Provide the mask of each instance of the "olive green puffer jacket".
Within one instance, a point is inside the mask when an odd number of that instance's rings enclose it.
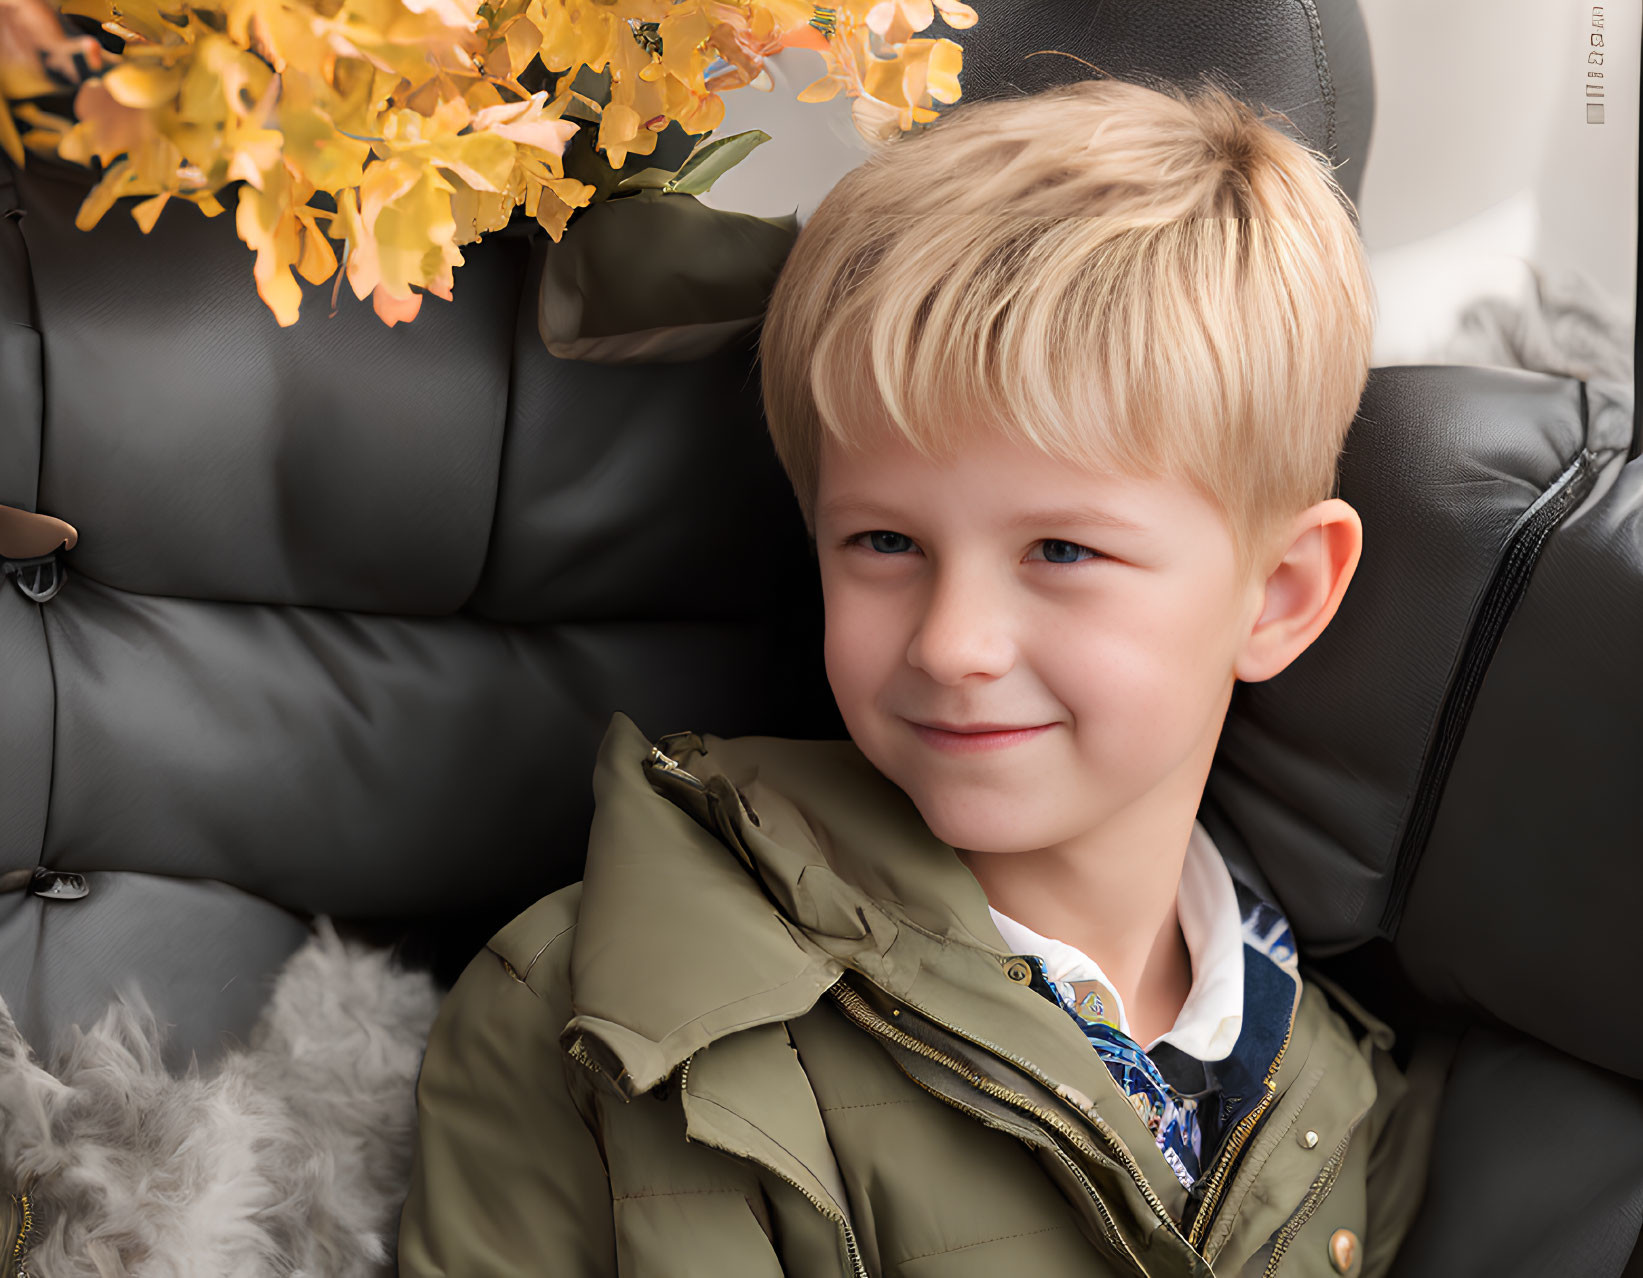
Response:
[[[418,1084],[419,1144],[398,1243],[405,1278],[615,1275],[732,1278],[786,1274],[802,1278],[1154,1275],[1378,1275],[1386,1272],[1421,1195],[1443,1061],[1417,1056],[1406,1079],[1389,1058],[1390,1031],[1305,968],[1289,1037],[1268,1075],[1269,1096],[1205,1158],[1199,1193],[1188,1195],[1080,1030],[1063,1011],[1005,973],[1009,958],[974,877],[851,743],[673,734],[653,746],[624,715],[613,717],[595,770],[596,814],[583,881],[540,900],[495,935],[449,993],[432,1034]]]

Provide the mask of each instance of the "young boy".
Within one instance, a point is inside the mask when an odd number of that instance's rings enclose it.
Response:
[[[1368,373],[1371,288],[1345,199],[1317,157],[1219,90],[1182,93],[1099,79],[1015,100],[960,105],[921,135],[892,142],[838,184],[804,228],[774,293],[760,347],[774,443],[815,538],[826,609],[826,666],[849,742],[675,734],[652,743],[618,713],[600,749],[586,878],[520,914],[472,963],[444,1003],[419,1079],[420,1144],[400,1235],[400,1274],[476,1278],[510,1275],[1033,1275],[1382,1275],[1413,1218],[1432,1110],[1390,1062],[1388,1030],[1321,978],[1301,979],[1282,912],[1234,880],[1195,815],[1235,681],[1272,678],[1331,621],[1360,556],[1361,523],[1333,491],[1337,458]]]

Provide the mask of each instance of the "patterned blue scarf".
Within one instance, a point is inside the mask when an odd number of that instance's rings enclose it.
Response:
[[[1042,957],[1025,955],[1035,970],[1030,986],[1065,1010],[1079,1026],[1153,1136],[1164,1157],[1184,1187],[1190,1190],[1200,1175],[1205,1141],[1214,1142],[1258,1103],[1266,1074],[1289,1032],[1299,984],[1295,946],[1290,926],[1280,910],[1235,880],[1244,940],[1244,1006],[1241,1032],[1229,1056],[1221,1061],[1202,1062],[1168,1043],[1159,1043],[1151,1057],[1130,1037],[1104,1019],[1099,993],[1073,990],[1074,1000],[1049,979]]]

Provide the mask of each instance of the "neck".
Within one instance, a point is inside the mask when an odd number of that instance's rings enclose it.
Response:
[[[959,856],[979,883],[993,907],[1040,934],[1078,948],[1098,963],[1124,1004],[1132,1035],[1143,1047],[1172,1026],[1192,986],[1191,962],[1175,906],[1195,809],[1174,805],[1172,812],[1134,807],[1093,831],[1064,842],[1031,851],[994,853],[959,850]]]

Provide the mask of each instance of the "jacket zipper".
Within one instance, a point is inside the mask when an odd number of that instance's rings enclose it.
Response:
[[[1231,1167],[1272,1103],[1275,1093],[1275,1078],[1291,1040],[1295,1018],[1292,1013],[1289,1027],[1263,1082],[1263,1093],[1254,1110],[1243,1119],[1234,1130],[1220,1159],[1212,1170],[1206,1185],[1204,1196],[1194,1217],[1188,1233],[1188,1242],[1196,1251],[1209,1230],[1220,1197],[1229,1179]]]
[[[1113,1216],[1096,1188],[1078,1165],[1060,1145],[1052,1142],[1052,1149],[1058,1159],[1076,1179],[1094,1205],[1109,1239],[1135,1266],[1144,1277],[1148,1272],[1123,1237]],[[914,1077],[915,1084],[932,1096],[962,1113],[984,1123],[992,1122],[992,1117],[980,1109],[936,1091]]]
[[[29,1238],[34,1222],[29,1196],[26,1192],[18,1195],[11,1195],[13,1202],[20,1211],[20,1225],[5,1272],[12,1278],[30,1278],[26,1265],[27,1255],[31,1244]]]
[[[1546,541],[1560,522],[1587,495],[1596,479],[1596,456],[1584,448],[1520,518],[1507,543],[1467,639],[1457,669],[1440,710],[1436,732],[1421,769],[1410,816],[1396,852],[1390,889],[1379,924],[1380,934],[1390,941],[1398,931],[1408,890],[1434,824],[1439,804],[1481,683],[1510,618],[1521,599]]]
[[[1350,1130],[1336,1148],[1331,1157],[1314,1181],[1300,1207],[1279,1232],[1269,1261],[1263,1272],[1263,1278],[1273,1278],[1292,1239],[1309,1220],[1334,1184],[1352,1135]]]
[[[789,1177],[761,1162],[760,1165],[794,1188],[842,1232],[853,1278],[870,1278],[860,1254],[856,1237],[847,1217],[839,1209]],[[686,1091],[688,1076],[694,1055],[686,1058],[680,1070],[679,1089],[682,1100]]]
[[[649,765],[658,767],[667,774],[678,778],[699,791],[704,791],[708,788],[701,780],[686,770],[675,760],[664,753],[653,744],[646,762]]]
[[[1101,1152],[1084,1140],[1079,1132],[1056,1114],[1035,1104],[1031,1099],[980,1074],[973,1067],[889,1023],[873,1010],[856,992],[840,981],[828,990],[850,1018],[859,1025],[900,1046],[948,1068],[979,1091],[1028,1114],[1053,1131],[1086,1156],[1101,1157]],[[1100,1116],[1092,1113],[1087,1115],[1112,1145],[1163,1223],[1178,1234],[1175,1223],[1122,1142]],[[1068,1161],[1130,1261],[1144,1274],[1148,1272],[1119,1232],[1107,1206],[1082,1171]],[[951,1032],[966,1037],[954,1027],[942,1025]],[[964,1108],[951,1101],[955,1108]],[[943,1024],[932,1017],[933,1023]]]
[[[1131,1153],[1104,1118],[1094,1111],[1077,1106],[1109,1146],[1109,1154],[1125,1167],[1160,1221],[1178,1234],[1179,1229]],[[923,1010],[914,1009],[940,1027],[985,1049],[1032,1075],[1039,1076],[1036,1068],[1029,1062],[988,1041],[976,1038],[959,1027],[951,1025]],[[990,1080],[984,1080],[994,1087],[1000,1087],[999,1099],[1015,1098],[1010,1102],[1065,1131],[1072,1142],[1082,1150],[1098,1153],[1050,1111],[1039,1109],[1029,1098],[1008,1091]],[[971,1066],[914,1039],[925,1052],[967,1076],[975,1074]],[[846,990],[870,1016],[877,1016],[853,990]],[[903,1033],[879,1018],[888,1028],[897,1033]],[[832,990],[842,1000],[839,985]]]
[[[1073,1176],[1094,1205],[1108,1240],[1124,1254],[1143,1278],[1150,1278],[1144,1265],[1119,1230],[1119,1222],[1115,1221],[1094,1181],[1084,1174],[1084,1170],[1060,1146],[1052,1142],[1052,1149],[1059,1161]],[[914,1082],[936,1099],[980,1122],[987,1122],[986,1110],[977,1109],[920,1083],[914,1078]]]

